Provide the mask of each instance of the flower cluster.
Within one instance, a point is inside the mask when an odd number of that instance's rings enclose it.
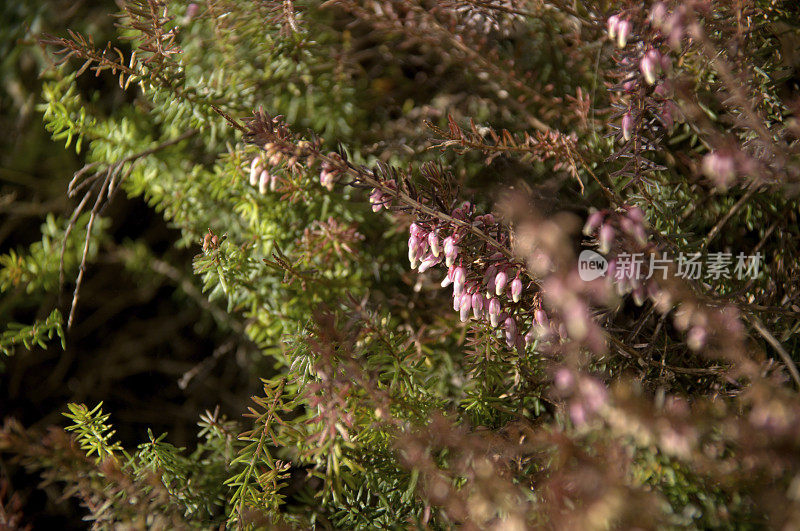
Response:
[[[586,424],[605,406],[608,400],[608,394],[605,385],[597,379],[587,375],[577,374],[562,366],[554,376],[555,386],[559,393],[570,396],[569,413],[573,423],[577,426],[582,426]]]
[[[277,191],[280,185],[287,185],[289,181],[278,176],[285,171],[298,174],[301,170],[300,158],[292,153],[287,153],[274,143],[268,142],[264,146],[265,153],[258,154],[252,159],[249,168],[249,182],[251,186],[257,187],[260,194],[264,194],[268,191]],[[322,161],[319,176],[320,185],[329,191],[333,191],[335,185],[339,180],[342,174],[341,168],[336,166],[336,162],[341,162],[341,157],[335,153],[330,153],[326,155],[333,161]],[[308,147],[310,143],[301,141],[299,148],[304,149]]]
[[[649,298],[658,312],[664,314],[677,306],[673,321],[676,329],[686,332],[686,341],[691,350],[698,351],[706,347],[713,330],[724,332],[716,335],[721,342],[729,341],[742,335],[742,327],[736,308],[731,306],[710,310],[702,305],[689,293],[677,287],[668,280],[666,270],[660,275],[645,274],[638,269],[647,264],[631,260],[630,250],[641,255],[656,252],[654,244],[648,241],[644,215],[639,207],[626,207],[617,212],[596,211],[591,213],[584,227],[584,234],[596,236],[600,250],[609,257],[606,279],[613,284],[618,295],[631,294],[636,305],[641,305]],[[663,252],[660,260],[650,260],[650,268],[657,262],[668,262]],[[677,277],[680,271],[674,269],[670,277]],[[671,267],[667,265],[658,267]]]
[[[619,48],[625,48],[631,29],[631,24],[628,20],[616,15],[611,15],[607,21],[607,29],[610,39],[616,41]]]
[[[332,164],[326,161],[322,163],[319,179],[321,185],[329,191],[332,191],[341,174],[341,172]],[[334,152],[328,155],[332,157],[337,156]]]
[[[648,241],[644,212],[639,207],[629,206],[615,212],[603,211],[594,211],[589,216],[583,230],[585,236],[596,236],[599,252],[605,255],[610,256],[606,278],[613,280],[617,292],[620,296],[631,292],[637,305],[642,305],[648,294],[646,286],[641,283],[641,275],[630,272],[623,274],[618,274],[618,269],[625,266],[616,258],[621,250],[632,248],[640,249],[646,246]]]
[[[616,213],[605,210],[594,210],[589,216],[582,230],[585,236],[597,235],[600,253],[607,254],[611,251],[618,233],[624,234],[632,238],[640,245],[645,245],[647,241],[647,232],[644,213],[639,207],[629,206]]]
[[[410,236],[408,242],[408,255],[411,267],[422,273],[443,262],[448,271],[441,283],[442,287],[453,286],[453,309],[459,313],[462,322],[466,322],[471,318],[488,321],[493,327],[503,328],[507,346],[521,348],[532,343],[535,338],[549,335],[549,321],[540,306],[531,310],[520,304],[523,297],[523,276],[519,265],[513,263],[501,253],[495,252],[485,260],[473,261],[462,253],[461,245],[465,234],[461,228],[449,229],[441,223],[431,222],[427,223],[415,222],[410,225]],[[473,208],[469,201],[452,211],[452,218],[464,221],[470,220],[473,226],[480,228],[493,227],[498,224],[492,214],[471,216]],[[528,322],[529,313],[533,324],[526,333],[522,322]]]
[[[633,23],[620,15],[612,15],[606,23],[610,39],[615,39],[620,50],[617,57],[619,84],[616,89],[621,92],[625,100],[622,104],[623,109],[620,126],[620,135],[623,141],[627,142],[637,135],[650,115],[656,115],[664,128],[669,129],[673,126],[677,113],[677,107],[671,99],[673,88],[664,75],[672,70],[672,62],[669,56],[661,52],[661,45],[663,38],[658,31],[644,32],[640,35],[632,35]],[[651,27],[657,25],[652,15],[650,21]],[[658,15],[660,20],[665,15]]]
[[[679,49],[685,32],[685,19],[684,6],[679,6],[674,12],[668,12],[667,6],[663,2],[659,2],[652,7],[649,16],[649,20],[653,27],[657,29],[666,39],[671,48],[675,50]]]
[[[269,171],[268,166],[273,166],[279,162],[278,160],[270,160],[266,163],[262,156],[258,155],[251,160],[249,175],[249,182],[251,186],[256,187],[257,185],[260,194],[265,194],[267,190],[276,191],[278,184],[278,177]]]
[[[369,198],[373,212],[378,212],[383,208],[389,208],[391,205],[392,195],[377,188],[374,188]],[[392,190],[396,190],[397,187],[395,179],[390,179],[384,182],[385,186]]]

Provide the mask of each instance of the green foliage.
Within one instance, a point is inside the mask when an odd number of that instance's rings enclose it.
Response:
[[[45,128],[52,133],[52,140],[57,141],[65,140],[64,147],[69,148],[75,139],[74,145],[76,152],[80,153],[84,140],[88,136],[91,140],[98,137],[96,118],[87,114],[86,107],[75,85],[76,73],[71,73],[64,77],[49,83],[45,83],[43,87],[43,96],[46,103],[41,105],[39,110],[43,111],[43,117],[46,122]]]
[[[255,428],[240,435],[239,439],[243,445],[231,463],[231,467],[240,470],[224,482],[233,490],[229,502],[230,508],[229,523],[242,522],[243,515],[247,509],[263,512],[275,519],[280,518],[280,509],[285,497],[279,492],[286,486],[289,464],[276,459],[271,455],[268,444],[278,444],[274,431],[275,427],[281,425],[286,426],[286,422],[281,418],[285,412],[291,411],[294,405],[286,401],[283,395],[286,381],[283,379],[276,382],[264,381],[264,397],[253,397],[257,408],[250,408],[250,415],[254,418]]]
[[[0,353],[7,356],[12,355],[17,346],[22,345],[26,349],[30,349],[37,345],[43,349],[47,348],[46,342],[56,336],[60,339],[62,349],[65,348],[65,343],[66,339],[63,328],[63,319],[58,309],[54,309],[51,313],[45,320],[29,325],[25,325],[17,323],[11,323],[0,337]]]
[[[111,440],[115,432],[107,422],[111,414],[103,414],[101,402],[91,410],[85,405],[72,403],[68,405],[69,412],[63,414],[74,423],[64,428],[68,431],[74,431],[81,448],[90,456],[95,453],[97,462],[101,462],[106,458],[117,459],[118,455],[123,453],[120,443]]]

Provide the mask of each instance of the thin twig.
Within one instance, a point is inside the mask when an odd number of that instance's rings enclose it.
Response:
[[[60,253],[59,278],[59,299],[63,290],[62,290],[64,282],[64,261],[67,241],[75,225],[80,214],[91,195],[92,190],[97,186],[95,184],[84,196],[79,205],[75,208],[66,228],[62,242]]]
[[[99,211],[108,188],[110,178],[106,178],[103,183],[93,206],[86,229],[86,235],[84,241],[84,246],[77,279],[74,291],[67,324],[67,330],[71,329],[79,297],[79,293],[82,283],[86,268],[86,261],[88,253],[91,236],[91,232],[97,215]]]
[[[510,249],[468,222],[458,219],[432,208],[412,198],[405,192],[391,188],[374,177],[372,173],[348,164],[344,164],[332,157],[321,155],[321,159],[336,167],[345,171],[362,183],[381,190],[384,194],[394,197],[407,206],[433,217],[460,227],[471,233],[501,253],[507,258],[514,260],[514,255]]]
[[[67,324],[67,328],[71,329],[82,283],[85,273],[86,264],[92,229],[97,216],[104,208],[106,203],[118,189],[120,184],[129,176],[133,168],[129,167],[120,180],[120,173],[125,165],[139,160],[191,137],[198,133],[198,130],[192,129],[175,138],[112,163],[103,170],[91,176],[81,183],[77,184],[81,176],[98,166],[100,162],[94,162],[83,167],[75,173],[68,187],[68,194],[71,196],[91,182],[90,187],[74,210],[66,228],[61,247],[59,271],[59,285],[64,286],[64,258],[68,238],[90,197],[102,178],[102,183],[91,212],[87,225],[82,256],[71,305]]]
[[[702,245],[701,250],[706,249],[711,242],[730,219],[731,217],[743,207],[745,203],[754,193],[757,187],[754,183],[751,183],[746,192],[716,224],[710,231]]]
[[[763,338],[776,350],[784,362],[792,377],[796,385],[800,390],[800,373],[791,357],[786,351],[781,344],[769,331],[763,324],[758,317],[751,315],[746,315],[746,317]]]

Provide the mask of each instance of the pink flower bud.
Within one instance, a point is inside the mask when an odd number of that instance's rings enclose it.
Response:
[[[446,260],[446,264],[448,267],[453,264],[458,254],[458,247],[453,237],[450,236],[444,239],[444,251]]]
[[[334,173],[328,170],[323,167],[322,171],[320,173],[320,184],[331,192],[334,187]],[[381,194],[377,189],[371,193],[370,200],[373,205],[373,211],[376,212],[380,210]],[[378,207],[376,211],[376,204],[378,204]]]
[[[452,211],[451,215],[456,218],[461,220],[465,219],[470,210],[472,204],[468,201],[464,201],[463,204]]]
[[[428,252],[428,248],[427,239],[424,238],[419,241],[419,245],[417,251],[417,258],[418,260],[422,260]]]
[[[680,13],[674,13],[669,16],[663,28],[663,31],[668,34],[668,40],[671,47],[676,50],[680,48],[682,39],[683,38],[684,28]]]
[[[704,156],[702,166],[704,174],[717,184],[718,186],[723,188],[727,187],[734,178],[736,173],[734,161],[732,157],[718,152],[713,152]]]
[[[486,293],[488,297],[493,297],[491,296],[495,295],[496,283],[495,284],[496,275],[491,277],[490,277],[487,283],[486,284]]]
[[[524,340],[525,346],[529,346],[532,345],[536,338],[536,335],[535,326],[532,326],[524,336]]]
[[[419,267],[418,272],[423,273],[440,262],[441,261],[439,258],[432,255],[429,255],[424,258]]]
[[[640,61],[640,69],[647,83],[651,85],[656,81],[656,72],[660,67],[660,55],[656,50],[650,49]]]
[[[460,311],[461,299],[461,294],[459,293],[454,292],[453,297],[453,307],[454,311]]]
[[[599,235],[599,253],[605,254],[609,252],[611,248],[615,234],[613,227],[609,224],[605,224],[600,228]]]
[[[490,319],[492,326],[497,326],[500,313],[501,310],[499,300],[494,296],[489,303],[488,311]]]
[[[568,389],[572,387],[575,380],[573,374],[568,369],[564,368],[559,368],[554,377],[554,382],[557,388],[563,391]]]
[[[657,28],[661,27],[666,21],[667,9],[663,2],[658,2],[652,9],[649,18],[652,24]]]
[[[593,211],[589,216],[583,229],[583,235],[589,236],[599,227],[602,222],[604,216],[601,211]]]
[[[586,424],[587,420],[587,414],[586,409],[581,403],[577,402],[572,402],[569,407],[570,417],[574,425],[578,426],[582,426]]]
[[[509,332],[510,331],[506,331],[505,334],[506,343],[509,348],[514,348],[517,344],[518,334]]]
[[[628,234],[633,234],[635,226],[634,222],[628,217],[622,217],[620,220],[620,227],[622,231]]]
[[[617,44],[619,48],[623,48],[626,46],[629,35],[630,34],[631,26],[630,22],[626,20],[621,20],[617,27]]]
[[[706,344],[708,334],[704,327],[699,326],[695,326],[690,329],[687,338],[687,343],[690,349],[697,351],[701,350]]]
[[[379,212],[383,206],[383,195],[381,191],[377,189],[374,189],[369,198],[372,208],[373,212]],[[322,185],[325,186],[325,183]]]
[[[461,297],[460,304],[460,316],[461,322],[465,322],[468,320],[471,307],[472,296],[468,293],[464,292]]]
[[[190,20],[196,16],[199,10],[199,7],[197,3],[192,2],[187,6],[186,15],[187,20]]]
[[[516,322],[513,317],[507,317],[504,323],[505,328],[507,332],[508,333],[512,335],[516,335],[517,331],[517,327]]]
[[[265,169],[260,173],[258,187],[259,185],[259,193],[264,194],[267,192],[270,179],[270,175]]]
[[[615,39],[620,21],[619,17],[617,15],[613,15],[607,19],[607,29],[610,39]]]
[[[497,267],[493,264],[487,268],[487,269],[484,275],[484,282],[488,284],[489,278],[493,279],[496,275],[497,271]]]
[[[250,167],[249,178],[249,182],[251,186],[256,186],[258,182],[259,176],[261,172],[261,160],[260,156],[256,156],[252,161]]]
[[[621,125],[623,138],[626,142],[631,139],[633,126],[633,115],[629,112],[623,115]]]
[[[549,320],[544,312],[540,309],[536,310],[533,324],[532,328],[540,339],[546,339],[551,337],[552,333],[552,329]]]
[[[454,270],[453,276],[454,292],[458,293],[460,294],[463,290],[464,285],[466,278],[466,273],[463,267],[459,266]]]
[[[565,308],[564,315],[565,322],[569,336],[579,341],[583,340],[586,336],[588,332],[590,321],[588,310],[582,302],[578,301],[574,301]]]
[[[503,294],[505,288],[508,280],[507,274],[503,270],[496,275],[495,280],[495,294],[499,296]]]
[[[415,269],[417,265],[418,260],[419,246],[420,242],[416,237],[412,235],[409,239],[408,244],[409,248],[408,255],[409,261],[411,265],[411,269]]]
[[[593,378],[583,378],[580,383],[580,390],[584,403],[591,412],[597,412],[606,402],[607,394],[605,386],[599,381]]]
[[[628,210],[628,216],[634,223],[640,224],[644,222],[644,212],[638,207],[633,207]]]
[[[482,316],[484,301],[484,297],[480,294],[476,292],[476,293],[472,295],[471,303],[474,317],[478,319]]]
[[[440,253],[439,239],[435,232],[431,231],[428,235],[428,241],[430,248],[431,252],[434,256],[438,257]]]
[[[415,256],[416,256],[419,246],[421,242],[420,241],[416,236],[412,235],[409,238],[408,243],[409,251],[413,251]]]
[[[513,302],[519,302],[521,297],[522,289],[522,283],[518,276],[511,283],[511,294]]]
[[[448,268],[448,271],[445,278],[443,279],[441,283],[441,287],[446,287],[453,283],[453,279],[454,269],[452,266]]]

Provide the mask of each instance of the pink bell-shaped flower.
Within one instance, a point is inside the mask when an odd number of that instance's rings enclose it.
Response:
[[[444,239],[444,249],[446,264],[448,267],[453,264],[458,254],[459,249],[455,241],[454,237],[450,236]]]
[[[491,324],[496,327],[498,324],[500,312],[501,311],[500,306],[499,300],[494,296],[489,303],[488,311],[490,319]]]
[[[454,270],[453,276],[454,292],[459,294],[463,291],[464,285],[466,278],[466,273],[463,267],[459,266]]]
[[[256,186],[258,183],[259,176],[261,172],[261,156],[255,156],[250,165],[249,182],[251,186]]]
[[[499,296],[502,295],[507,284],[508,279],[507,275],[503,270],[496,275],[495,280],[495,294]]]
[[[513,302],[519,302],[521,298],[522,290],[522,283],[519,277],[516,277],[511,283],[511,287],[510,289]]]
[[[265,170],[260,173],[258,186],[260,194],[264,194],[268,191],[269,182],[271,178],[270,174]]]
[[[431,252],[434,256],[438,257],[440,253],[439,239],[436,233],[433,231],[428,234],[428,242]]]
[[[469,319],[469,315],[471,307],[472,296],[469,293],[465,292],[461,295],[460,306],[459,310],[460,312],[460,318],[461,322],[465,322]]]
[[[481,318],[483,313],[484,297],[479,293],[477,292],[472,295],[471,305],[472,303],[473,316],[477,319]]]

